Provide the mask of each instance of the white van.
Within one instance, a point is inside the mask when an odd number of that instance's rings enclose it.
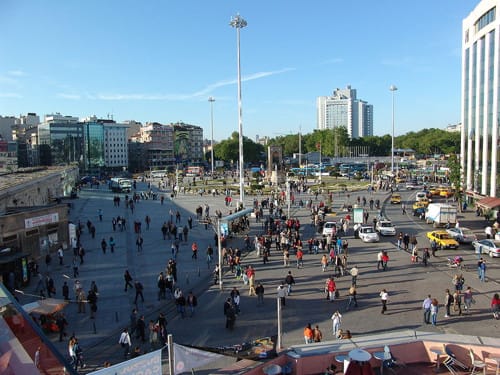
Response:
[[[336,231],[336,222],[334,221],[330,221],[332,222],[326,222],[323,227],[322,235],[324,236],[328,236],[332,234],[333,234],[334,230]]]

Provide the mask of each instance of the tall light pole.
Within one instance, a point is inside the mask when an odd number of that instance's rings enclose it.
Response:
[[[247,26],[247,22],[238,14],[231,18],[230,26],[236,28],[237,40],[237,71],[238,93],[238,116],[239,128],[238,126],[239,134],[239,158],[240,180],[240,206],[243,207],[244,205],[244,168],[243,145],[242,115],[241,85],[241,78],[240,55],[240,29]]]
[[[208,99],[209,103],[210,101],[211,111],[211,168],[212,180],[214,176],[214,155],[213,142],[214,136],[213,131],[214,133],[213,118],[213,103],[215,100],[216,99],[211,96]]]
[[[395,85],[391,85],[389,89],[392,93],[392,133],[391,154],[391,172],[393,176],[394,174],[394,137],[395,125],[394,127],[395,119],[395,107],[394,103],[395,91],[397,91],[397,87]]]

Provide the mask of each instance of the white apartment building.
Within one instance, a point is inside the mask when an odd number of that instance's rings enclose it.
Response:
[[[499,105],[500,98],[499,94],[500,88],[500,19],[497,15],[497,8],[500,4],[500,0],[482,0],[468,16],[462,22],[462,79],[461,120],[462,125],[461,138],[461,167],[463,175],[464,186],[469,193],[478,193],[482,195],[496,196],[497,192],[498,150]]]
[[[373,106],[364,101],[357,98],[356,90],[351,88],[349,85],[344,89],[336,89],[331,96],[322,96],[317,98],[317,129],[323,130],[326,129],[332,129],[342,126],[346,127],[350,138],[356,138],[373,135]]]
[[[128,126],[124,124],[114,123],[104,123],[103,127],[104,131],[104,161],[106,167],[114,168],[121,167],[127,170],[128,166],[128,143],[127,132]]]

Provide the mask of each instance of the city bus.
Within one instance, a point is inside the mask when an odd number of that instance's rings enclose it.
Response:
[[[166,176],[167,174],[167,170],[154,170],[150,172],[151,178],[162,178]]]

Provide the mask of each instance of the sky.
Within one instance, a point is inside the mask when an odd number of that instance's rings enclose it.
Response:
[[[229,25],[232,16],[239,14],[249,23],[240,32],[243,134],[250,138],[312,132],[316,127],[316,97],[331,95],[336,88],[344,88],[348,85],[357,90],[357,97],[374,105],[374,135],[392,134],[392,84],[399,88],[394,93],[394,114],[395,136],[425,128],[441,128],[460,122],[461,51],[462,20],[474,9],[480,0],[378,0],[343,1],[339,0],[255,0],[251,1],[193,0],[96,0],[74,1],[46,0],[0,0],[0,116],[14,116],[34,112],[41,116],[53,113],[82,117],[94,115],[119,121],[131,120],[169,124],[179,121],[203,127],[206,140],[211,138],[211,103],[207,100],[212,95],[214,140],[222,140],[238,129],[237,62],[237,31]]]

